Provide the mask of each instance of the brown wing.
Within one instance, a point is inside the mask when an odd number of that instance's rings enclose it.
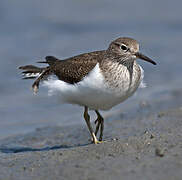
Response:
[[[82,80],[95,66],[103,57],[105,53],[105,51],[97,51],[95,52],[94,52],[83,54],[67,59],[60,61],[55,62],[50,68],[53,73],[54,74],[61,80],[62,80],[68,83],[73,84],[78,82]]]

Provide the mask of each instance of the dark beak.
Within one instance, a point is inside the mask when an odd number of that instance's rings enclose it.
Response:
[[[153,64],[154,65],[156,65],[156,61],[155,63],[153,60],[146,56],[141,53],[137,52],[136,54],[135,52],[136,57],[140,59],[144,60]]]

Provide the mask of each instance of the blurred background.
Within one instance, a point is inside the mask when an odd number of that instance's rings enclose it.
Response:
[[[28,132],[40,127],[84,123],[82,116],[83,109],[79,107],[70,105],[60,104],[55,97],[47,97],[47,89],[41,88],[37,96],[33,95],[31,90],[32,80],[27,81],[21,80],[21,75],[17,67],[23,65],[32,64],[48,55],[53,55],[61,59],[91,51],[106,49],[111,41],[120,36],[129,36],[139,41],[141,45],[139,50],[156,61],[159,65],[155,66],[148,63],[138,61],[145,71],[145,80],[147,88],[138,90],[136,94],[124,103],[119,105],[112,110],[107,112],[102,113],[107,117],[117,111],[129,114],[136,113],[140,113],[139,109],[144,105],[149,104],[153,101],[163,102],[164,99],[169,99],[169,104],[161,103],[160,108],[171,106],[177,106],[182,104],[178,96],[182,90],[181,69],[182,19],[182,1],[178,0],[154,0],[152,1],[140,0],[135,1],[131,0],[100,0],[102,1],[94,0],[90,1],[86,0],[56,0],[52,1],[46,0],[18,0],[14,1],[10,0],[0,0],[0,54],[1,58],[0,63],[0,138]],[[159,107],[153,107],[154,110]],[[112,121],[112,118],[107,119]]]

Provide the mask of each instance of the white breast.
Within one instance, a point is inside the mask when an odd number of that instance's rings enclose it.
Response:
[[[129,87],[127,87],[121,91],[122,90],[116,90],[112,88],[106,83],[99,67],[98,63],[93,70],[81,81],[79,83],[73,84],[69,84],[63,81],[55,79],[50,79],[46,81],[44,81],[43,85],[49,88],[49,95],[55,95],[59,96],[60,100],[63,102],[73,104],[77,104],[83,106],[87,106],[91,109],[96,109],[105,110],[109,109],[123,101],[134,92],[129,92],[129,94],[127,94],[128,88]],[[141,79],[139,83],[132,91],[135,91],[139,85],[141,81]]]

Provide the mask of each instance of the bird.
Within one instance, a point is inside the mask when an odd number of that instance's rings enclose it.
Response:
[[[103,50],[86,53],[78,55],[65,59],[59,59],[53,56],[46,56],[44,61],[37,61],[40,63],[47,64],[47,67],[39,67],[32,65],[27,65],[18,67],[22,70],[23,79],[30,79],[35,78],[32,88],[35,95],[38,91],[40,83],[47,88],[50,95],[56,95],[60,102],[82,106],[84,110],[83,116],[85,120],[92,139],[92,143],[97,144],[103,142],[104,120],[103,116],[98,112],[101,110],[108,110],[124,101],[133,95],[142,82],[144,76],[144,72],[141,66],[137,63],[137,59],[140,59],[156,65],[156,62],[139,52],[139,44],[135,39],[128,37],[119,37],[110,43],[107,49]],[[96,127],[94,132],[90,120],[89,110],[95,111],[97,118],[95,121]],[[99,137],[97,137],[98,132],[100,132]]]

